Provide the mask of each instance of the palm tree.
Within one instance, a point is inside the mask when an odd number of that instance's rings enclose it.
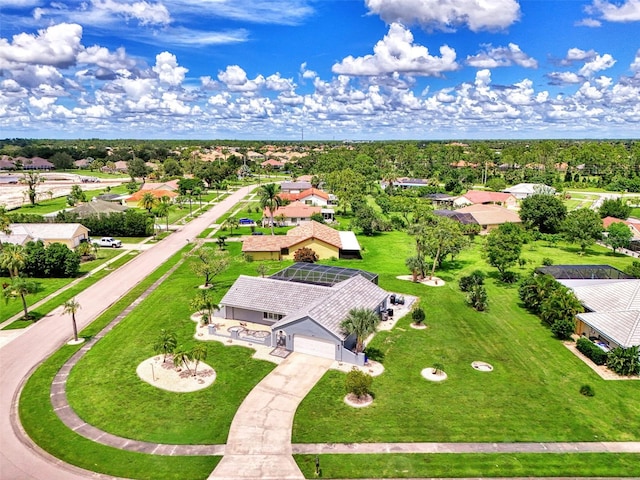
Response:
[[[199,311],[204,315],[205,313],[208,315],[206,323],[211,323],[213,316],[213,312],[220,309],[219,305],[215,303],[211,295],[210,290],[204,289],[203,290],[199,290],[198,294],[192,299],[190,306],[195,309]]]
[[[270,216],[271,230],[271,234],[275,236],[274,227],[274,214],[278,207],[283,203],[279,196],[280,190],[280,186],[277,184],[270,183],[272,184],[266,184],[261,186],[258,193],[261,207],[268,209]]]
[[[356,336],[356,353],[361,353],[364,349],[364,339],[376,331],[376,328],[380,321],[380,317],[372,310],[365,308],[355,308],[350,310],[347,317],[342,321],[340,326],[348,335],[355,334]]]
[[[165,195],[160,198],[160,200],[155,207],[155,214],[160,217],[165,217],[166,223],[166,231],[168,231],[169,223],[169,214],[171,209],[171,205],[170,198]]]
[[[138,206],[145,209],[150,213],[153,208],[155,207],[158,202],[158,200],[153,194],[149,192],[145,192],[138,203]]]
[[[5,244],[0,252],[0,267],[7,269],[11,278],[17,277],[21,269],[25,267],[27,256],[23,246],[15,244]]]
[[[71,315],[72,321],[74,338],[74,342],[78,342],[78,337],[76,320],[75,315],[77,311],[81,308],[80,304],[74,299],[76,298],[72,298],[63,303],[64,310],[63,308],[63,313]]]
[[[189,373],[190,371],[189,365],[190,359],[189,352],[181,348],[176,351],[174,351],[173,356],[173,362],[175,367],[178,367],[182,365],[186,368]]]
[[[26,299],[26,295],[36,293],[38,289],[38,285],[34,282],[28,280],[22,277],[17,276],[13,277],[12,282],[3,289],[3,295],[5,298],[5,302],[8,303],[10,299],[20,297],[22,302],[24,315],[24,319],[27,320],[29,315]]]
[[[229,229],[230,231],[230,235],[233,235],[233,232],[234,228],[238,228],[239,226],[239,220],[237,217],[233,216],[229,216],[224,222],[222,225],[223,229]]]
[[[552,325],[557,321],[562,320],[574,322],[577,314],[584,312],[584,308],[573,292],[564,286],[560,286],[541,304],[540,311],[540,316],[547,324]]]
[[[207,348],[203,343],[199,343],[194,346],[190,353],[190,358],[194,363],[194,368],[193,377],[197,376],[197,370],[198,364],[202,361],[206,360],[208,352]]]
[[[177,335],[173,332],[169,332],[164,329],[162,329],[153,347],[155,352],[158,354],[163,354],[163,363],[166,362],[167,355],[172,354],[175,350],[177,346]]]

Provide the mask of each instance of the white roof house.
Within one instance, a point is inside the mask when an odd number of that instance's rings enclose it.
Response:
[[[11,235],[4,237],[0,236],[0,241],[8,243],[16,243],[11,241],[12,236],[14,239],[30,237],[23,242],[31,240],[42,240],[45,245],[53,243],[61,243],[66,245],[72,249],[79,245],[83,239],[88,241],[89,237],[89,231],[86,227],[79,223],[27,223],[25,224],[10,224]]]
[[[523,199],[533,195],[542,193],[545,194],[555,194],[556,191],[555,188],[542,184],[530,183],[521,183],[503,190],[504,193],[509,193],[513,195],[518,199]]]

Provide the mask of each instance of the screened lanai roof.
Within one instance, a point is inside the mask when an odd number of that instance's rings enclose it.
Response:
[[[634,277],[628,275],[621,271],[609,265],[551,265],[537,268],[536,271],[543,274],[548,274],[559,280],[562,279],[588,280],[605,279],[609,280],[616,279],[629,279]]]
[[[327,286],[332,286],[355,276],[360,275],[377,285],[378,283],[378,275],[373,273],[357,269],[301,262],[297,262],[292,265],[272,275],[271,279],[320,285]]]

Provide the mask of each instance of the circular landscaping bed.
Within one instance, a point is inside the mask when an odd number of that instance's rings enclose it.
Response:
[[[161,389],[176,392],[191,392],[204,389],[212,384],[216,378],[216,373],[214,369],[203,362],[199,362],[196,370],[194,362],[190,362],[187,369],[183,366],[177,367],[175,366],[171,357],[167,357],[166,361],[163,361],[163,355],[158,355],[145,360],[138,365],[136,371],[140,379],[153,386]]]

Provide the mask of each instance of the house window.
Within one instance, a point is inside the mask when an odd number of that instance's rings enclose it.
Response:
[[[263,318],[269,320],[277,321],[284,317],[282,316],[284,315],[268,312],[264,312],[263,314]]]
[[[281,255],[289,255],[289,248],[281,248]]]

